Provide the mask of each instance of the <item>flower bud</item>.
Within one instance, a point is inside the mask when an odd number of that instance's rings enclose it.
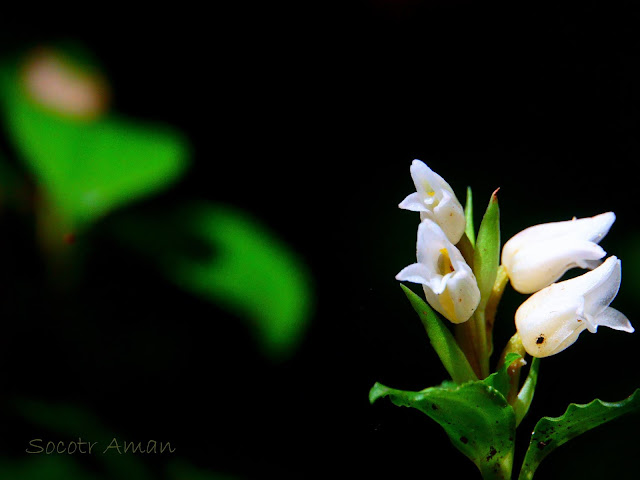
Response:
[[[414,160],[410,168],[411,175],[417,191],[409,195],[399,204],[399,208],[420,212],[420,220],[430,219],[439,225],[453,244],[457,244],[464,232],[466,224],[463,208],[449,184],[420,160]]]
[[[433,221],[425,218],[418,227],[417,244],[417,258],[418,262],[408,266],[396,275],[397,280],[422,284],[427,301],[433,308],[453,323],[462,323],[468,320],[476,309],[480,301],[480,294],[474,274],[463,258],[460,252],[449,240],[441,228]]]
[[[621,262],[613,255],[597,268],[578,277],[551,285],[541,290],[530,297],[520,306],[515,315],[516,328],[527,353],[535,357],[546,357],[560,352],[574,343],[582,331],[586,329],[592,333],[596,332],[598,326],[605,326],[613,329],[632,333],[634,329],[625,315],[609,306],[618,292],[621,280]]]
[[[575,267],[592,269],[600,264],[599,260],[606,256],[606,252],[597,244],[608,232],[615,219],[613,211],[592,217],[567,221],[542,224],[530,227],[513,236],[504,246],[502,253],[502,263],[506,270],[514,289],[521,293],[533,293],[555,282],[568,270]]]

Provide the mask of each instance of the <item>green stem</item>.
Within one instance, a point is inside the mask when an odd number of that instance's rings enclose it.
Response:
[[[487,340],[487,335],[485,313],[484,309],[479,308],[475,313],[470,321],[474,321],[475,338],[476,342],[475,342],[480,372],[479,378],[482,379],[486,378],[489,374],[489,356]]]
[[[455,337],[456,341],[465,355],[468,361],[475,373],[477,377],[481,376],[480,368],[475,347],[476,344],[475,339],[475,323],[473,317],[471,319],[463,323],[455,325]]]

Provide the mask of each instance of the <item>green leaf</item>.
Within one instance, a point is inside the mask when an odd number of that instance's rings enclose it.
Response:
[[[638,388],[631,396],[619,402],[608,403],[597,399],[585,405],[570,404],[563,416],[554,418],[544,417],[535,426],[518,480],[528,480],[532,479],[537,468],[542,460],[554,450],[577,436],[600,425],[627,413],[634,412],[640,409],[640,397]]]
[[[229,207],[201,205],[183,214],[187,227],[201,243],[209,246],[213,254],[203,258],[194,258],[186,253],[168,262],[168,274],[178,285],[230,310],[250,320],[255,335],[265,353],[277,360],[284,358],[291,354],[301,341],[311,316],[313,295],[310,278],[303,263],[290,248],[259,222],[244,212]]]
[[[513,406],[516,414],[516,425],[519,425],[526,415],[530,407],[533,398],[537,383],[540,361],[538,357],[533,357],[528,375],[519,393]]]
[[[492,196],[481,223],[478,233],[474,257],[474,265],[473,270],[477,280],[481,295],[481,301],[478,309],[483,310],[491,294],[495,281],[499,264],[500,248],[500,240],[499,209],[496,189]]]
[[[441,425],[455,447],[475,463],[481,472],[484,479],[510,479],[513,459],[515,432],[515,416],[513,410],[502,395],[495,389],[480,380],[459,385],[433,387],[417,392],[396,390],[377,383],[371,389],[369,397],[371,404],[380,398],[388,396],[395,405],[416,408]]]
[[[35,103],[23,90],[16,68],[5,67],[0,78],[0,94],[5,122],[12,140],[22,159],[35,177],[57,213],[69,228],[82,228],[110,211],[158,191],[174,182],[187,166],[188,144],[182,135],[167,127],[145,125],[141,122],[127,120],[115,116],[105,117],[92,121],[62,116]]]
[[[496,389],[507,399],[510,387],[510,377],[508,371],[510,365],[522,356],[517,353],[510,352],[506,355],[505,360],[501,368],[483,380],[484,383]]]
[[[442,363],[454,382],[461,383],[471,380],[476,380],[477,378],[464,353],[460,348],[451,332],[447,327],[438,317],[428,304],[407,287],[401,284],[402,288],[417,314],[418,314],[426,331],[431,344],[439,357]]]
[[[473,248],[475,248],[475,244],[476,240],[473,213],[473,206],[472,191],[470,185],[467,189],[467,193],[466,202],[464,210],[466,222],[465,232],[467,237]]]

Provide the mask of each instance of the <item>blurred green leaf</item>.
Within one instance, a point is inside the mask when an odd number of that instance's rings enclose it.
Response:
[[[454,337],[448,328],[438,317],[428,304],[407,287],[401,284],[402,288],[414,309],[419,316],[427,333],[431,344],[438,355],[442,363],[454,382],[461,383],[471,380],[476,380],[477,378],[465,355],[457,343]]]
[[[416,408],[434,420],[443,427],[455,447],[475,463],[481,472],[484,479],[510,479],[513,460],[515,432],[515,416],[513,410],[502,395],[495,389],[481,381],[474,381],[459,385],[444,384],[417,392],[396,390],[376,383],[370,392],[370,403],[387,396],[395,405]]]
[[[15,147],[60,216],[72,228],[82,228],[110,211],[157,191],[172,183],[184,171],[187,164],[188,146],[181,134],[167,127],[151,126],[114,116],[103,117],[93,121],[72,118],[59,115],[35,103],[22,88],[17,68],[5,65],[0,74],[0,95],[5,124]]]
[[[256,220],[242,211],[222,206],[202,205],[184,213],[184,218],[193,234],[204,244],[208,245],[213,254],[205,258],[183,255],[169,263],[169,275],[182,287],[242,315],[250,320],[256,337],[265,352],[275,359],[281,359],[292,353],[302,339],[312,312],[312,292],[309,277],[303,264],[289,247]]]
[[[531,480],[541,461],[554,450],[568,441],[585,432],[625,414],[638,411],[640,407],[640,397],[638,388],[631,396],[619,402],[604,402],[597,399],[586,405],[570,404],[564,414],[559,418],[543,417],[535,426],[518,480]]]
[[[483,310],[488,300],[495,282],[499,263],[500,249],[500,239],[499,208],[496,192],[493,193],[478,232],[474,257],[474,263],[473,270],[477,280],[481,295],[481,302],[478,309]]]

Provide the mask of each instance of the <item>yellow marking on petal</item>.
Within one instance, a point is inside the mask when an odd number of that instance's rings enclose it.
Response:
[[[454,271],[455,270],[453,266],[447,249],[443,248],[439,250],[440,254],[438,261],[438,268],[439,274],[443,276]]]
[[[422,183],[424,191],[430,196],[434,196],[435,194],[435,192],[431,185],[426,180],[422,182]]]
[[[456,314],[453,300],[450,293],[448,289],[445,289],[439,297],[440,303],[444,312],[446,317],[451,321],[457,323],[457,318]]]

